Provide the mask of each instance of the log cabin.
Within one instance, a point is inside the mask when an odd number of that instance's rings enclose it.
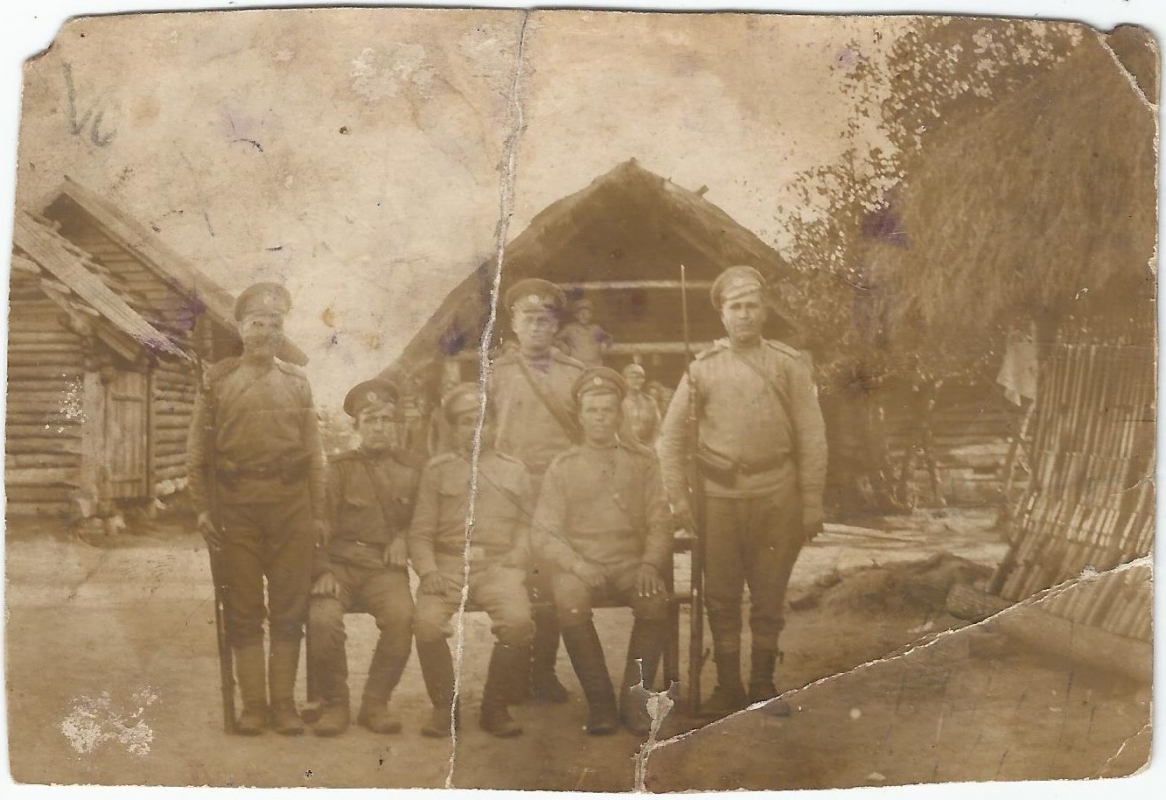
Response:
[[[83,186],[67,178],[38,210],[16,212],[10,282],[5,472],[8,518],[43,514],[63,520],[115,516],[132,507],[146,508],[185,487],[186,437],[203,366],[241,352],[233,317],[233,296],[165,245],[159,237]],[[280,356],[299,365],[306,362],[305,355],[289,341]]]

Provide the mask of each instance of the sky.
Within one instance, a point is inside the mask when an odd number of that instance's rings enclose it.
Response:
[[[838,137],[856,110],[839,88],[856,57],[878,58],[905,24],[901,19],[660,15],[550,12],[524,19],[520,12],[357,9],[185,13],[79,19],[66,24],[49,50],[26,66],[17,171],[17,207],[37,208],[65,174],[107,197],[228,290],[237,292],[258,279],[286,282],[296,303],[286,329],[311,359],[308,369],[319,402],[335,406],[349,387],[388,366],[449,290],[494,252],[501,218],[509,241],[544,207],[586,185],[628,157],[690,189],[709,186],[708,198],[767,241],[782,246],[782,204],[798,171],[838,160],[844,144]],[[512,194],[502,192],[508,140],[516,125]]]

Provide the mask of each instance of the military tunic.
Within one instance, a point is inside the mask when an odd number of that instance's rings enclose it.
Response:
[[[297,367],[278,360],[260,368],[233,357],[207,368],[195,405],[188,442],[188,489],[195,509],[210,513],[224,540],[223,562],[229,587],[226,602],[226,623],[229,638],[236,647],[263,642],[263,619],[268,618],[272,637],[299,642],[306,613],[315,537],[312,521],[324,517],[323,457],[310,387],[305,374]],[[264,576],[267,580],[267,602],[264,598]]]
[[[540,491],[531,532],[535,545],[559,570],[552,579],[555,600],[563,627],[589,621],[593,602],[609,594],[631,605],[638,616],[657,619],[666,612],[666,596],[643,598],[635,593],[636,574],[642,563],[653,566],[663,575],[669,566],[671,520],[656,456],[639,445],[618,442],[610,447],[575,446],[555,459],[548,470]],[[606,585],[596,590],[589,589],[571,570],[583,562],[599,567],[605,575]]]
[[[692,364],[669,405],[658,445],[666,483],[674,508],[688,508],[687,459],[694,457],[690,414],[695,407],[697,422],[696,458],[705,499],[706,599],[714,642],[718,650],[734,650],[740,647],[742,590],[745,583],[750,587],[750,624],[755,648],[776,649],[777,636],[784,624],[784,596],[793,566],[805,539],[805,524],[821,521],[826,467],[826,441],[823,421],[809,369],[797,351],[779,342],[764,341],[757,347],[738,349],[726,339],[718,341]]]
[[[308,658],[318,676],[321,694],[327,704],[346,705],[348,700],[344,615],[350,612],[365,612],[373,616],[380,631],[365,690],[366,701],[384,702],[398,682],[411,652],[414,607],[406,567],[385,565],[386,548],[396,539],[405,536],[412,517],[418,477],[417,472],[403,457],[391,452],[376,453],[358,449],[333,457],[328,465],[327,504],[331,535],[327,547],[317,548],[314,578],[330,572],[339,586],[339,597],[313,595],[310,602]]]
[[[530,603],[524,586],[529,546],[529,527],[533,504],[530,475],[521,461],[485,448],[479,455],[471,537],[467,547],[466,530],[472,475],[470,456],[457,451],[432,458],[422,473],[414,518],[409,531],[409,554],[414,569],[421,577],[436,571],[447,579],[442,593],[418,595],[415,628],[418,643],[451,636],[450,618],[460,607],[465,576],[465,561],[469,558],[469,600],[484,607],[490,615],[494,635],[505,644],[517,646],[527,643],[533,634]]]
[[[524,358],[516,347],[510,347],[495,359],[487,387],[488,402],[492,404],[496,424],[495,449],[523,461],[536,484],[553,458],[571,446],[574,433],[574,415],[571,388],[574,381],[583,371],[585,365],[553,348],[543,359],[525,361],[533,378],[556,406],[562,419],[556,417],[531,386],[519,361]]]

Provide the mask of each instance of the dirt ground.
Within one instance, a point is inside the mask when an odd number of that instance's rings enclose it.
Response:
[[[451,775],[451,744],[417,734],[429,706],[415,660],[411,661],[392,705],[406,725],[400,736],[378,736],[355,727],[341,738],[229,738],[222,732],[209,571],[201,542],[174,522],[152,524],[145,532],[84,540],[49,524],[12,524],[7,537],[7,624],[10,766],[16,781],[38,783],[378,787],[458,787],[627,791],[634,787],[635,756],[643,743],[627,733],[597,739],[580,733],[586,709],[565,653],[560,653],[559,674],[573,694],[568,705],[516,708],[527,735],[503,742],[476,730],[477,709],[490,643],[487,619],[477,614],[466,616],[463,683],[464,716]],[[965,624],[943,612],[943,599],[953,581],[984,577],[1006,549],[988,513],[950,512],[863,520],[825,535],[805,550],[795,570],[778,688],[792,691],[797,712],[787,720],[749,711],[652,750],[647,769],[647,789],[834,787],[931,781],[1069,777],[1130,773],[1148,759],[1149,689],[1048,659],[1011,642],[1004,650],[977,645],[973,628],[911,651],[939,631]],[[358,697],[376,633],[370,617],[348,617],[352,692]],[[630,625],[630,612],[617,608],[596,614],[610,669],[618,678]],[[661,739],[689,730],[697,724],[674,712],[664,722]],[[711,689],[713,670],[708,664],[702,680]]]

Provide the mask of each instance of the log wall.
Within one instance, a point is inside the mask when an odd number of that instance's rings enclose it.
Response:
[[[44,514],[67,515],[73,513],[74,498],[81,483],[81,436],[83,413],[83,379],[84,367],[81,338],[65,326],[60,309],[41,292],[37,278],[13,272],[10,293],[10,320],[8,338],[8,376],[5,455],[5,477],[8,516]]]

